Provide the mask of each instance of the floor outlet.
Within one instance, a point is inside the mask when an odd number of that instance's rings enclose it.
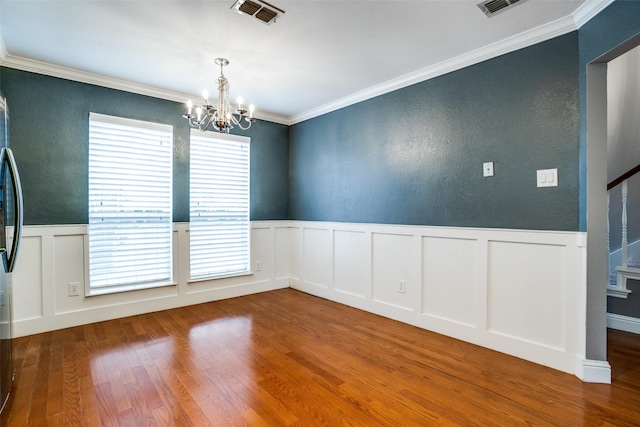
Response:
[[[70,282],[69,285],[68,293],[70,297],[76,296],[80,296],[80,283],[76,282]]]
[[[406,293],[406,281],[404,280],[399,280],[398,283],[398,292],[401,293]]]

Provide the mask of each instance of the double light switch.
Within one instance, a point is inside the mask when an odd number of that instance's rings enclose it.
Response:
[[[547,187],[558,186],[557,168],[553,168],[555,169],[537,170],[537,187]]]

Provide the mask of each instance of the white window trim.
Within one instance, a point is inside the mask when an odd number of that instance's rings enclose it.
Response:
[[[217,139],[246,144],[248,147],[248,166],[247,195],[248,199],[247,212],[247,262],[246,269],[203,276],[199,276],[193,277],[191,270],[191,247],[189,250],[189,256],[187,268],[187,283],[192,283],[250,275],[254,273],[251,270],[251,230],[250,207],[250,191],[251,187],[250,172],[251,163],[250,152],[251,138],[243,136],[227,134],[222,134],[209,132],[205,135],[200,131],[192,128],[190,135],[209,137],[213,139]],[[190,196],[189,214],[191,217],[191,189]],[[191,233],[189,233],[189,248],[191,245]],[[191,173],[188,180],[191,184]],[[191,223],[188,230],[191,231]]]
[[[171,220],[171,235],[170,239],[171,255],[169,279],[137,283],[116,285],[104,287],[92,287],[90,281],[90,259],[89,234],[90,224],[87,224],[87,232],[84,237],[85,267],[85,284],[84,288],[86,297],[111,294],[139,290],[165,287],[178,285],[175,280],[176,268],[175,262],[176,258],[174,237],[175,231],[175,226],[173,222],[173,205],[170,212]],[[113,116],[90,112],[89,115],[89,122],[93,120],[120,125],[137,127],[165,132],[171,133],[171,159],[170,182],[170,189],[171,199],[173,195],[173,126],[159,123]]]

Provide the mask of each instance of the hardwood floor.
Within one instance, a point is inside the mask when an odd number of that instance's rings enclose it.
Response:
[[[613,367],[613,385],[585,384],[573,376],[289,289],[260,294],[56,331],[17,339],[15,344],[18,372],[9,415],[2,425],[14,426],[245,426],[423,426],[436,425],[487,426],[491,425],[590,426],[630,426],[640,424],[640,336],[610,330],[609,360]]]

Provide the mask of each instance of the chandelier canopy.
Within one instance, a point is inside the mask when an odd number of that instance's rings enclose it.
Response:
[[[253,104],[249,105],[248,110],[243,106],[243,100],[240,96],[237,100],[237,109],[233,110],[230,102],[229,83],[223,72],[223,67],[229,65],[229,61],[224,58],[216,58],[215,63],[220,66],[220,74],[217,79],[218,87],[218,97],[216,106],[209,104],[209,95],[207,90],[203,91],[204,104],[195,108],[195,115],[193,112],[193,104],[190,99],[187,103],[187,113],[182,116],[188,120],[191,127],[196,128],[203,132],[211,128],[228,134],[231,129],[236,125],[244,130],[249,129],[255,120],[253,116],[255,108]],[[247,123],[243,126],[243,119]]]

